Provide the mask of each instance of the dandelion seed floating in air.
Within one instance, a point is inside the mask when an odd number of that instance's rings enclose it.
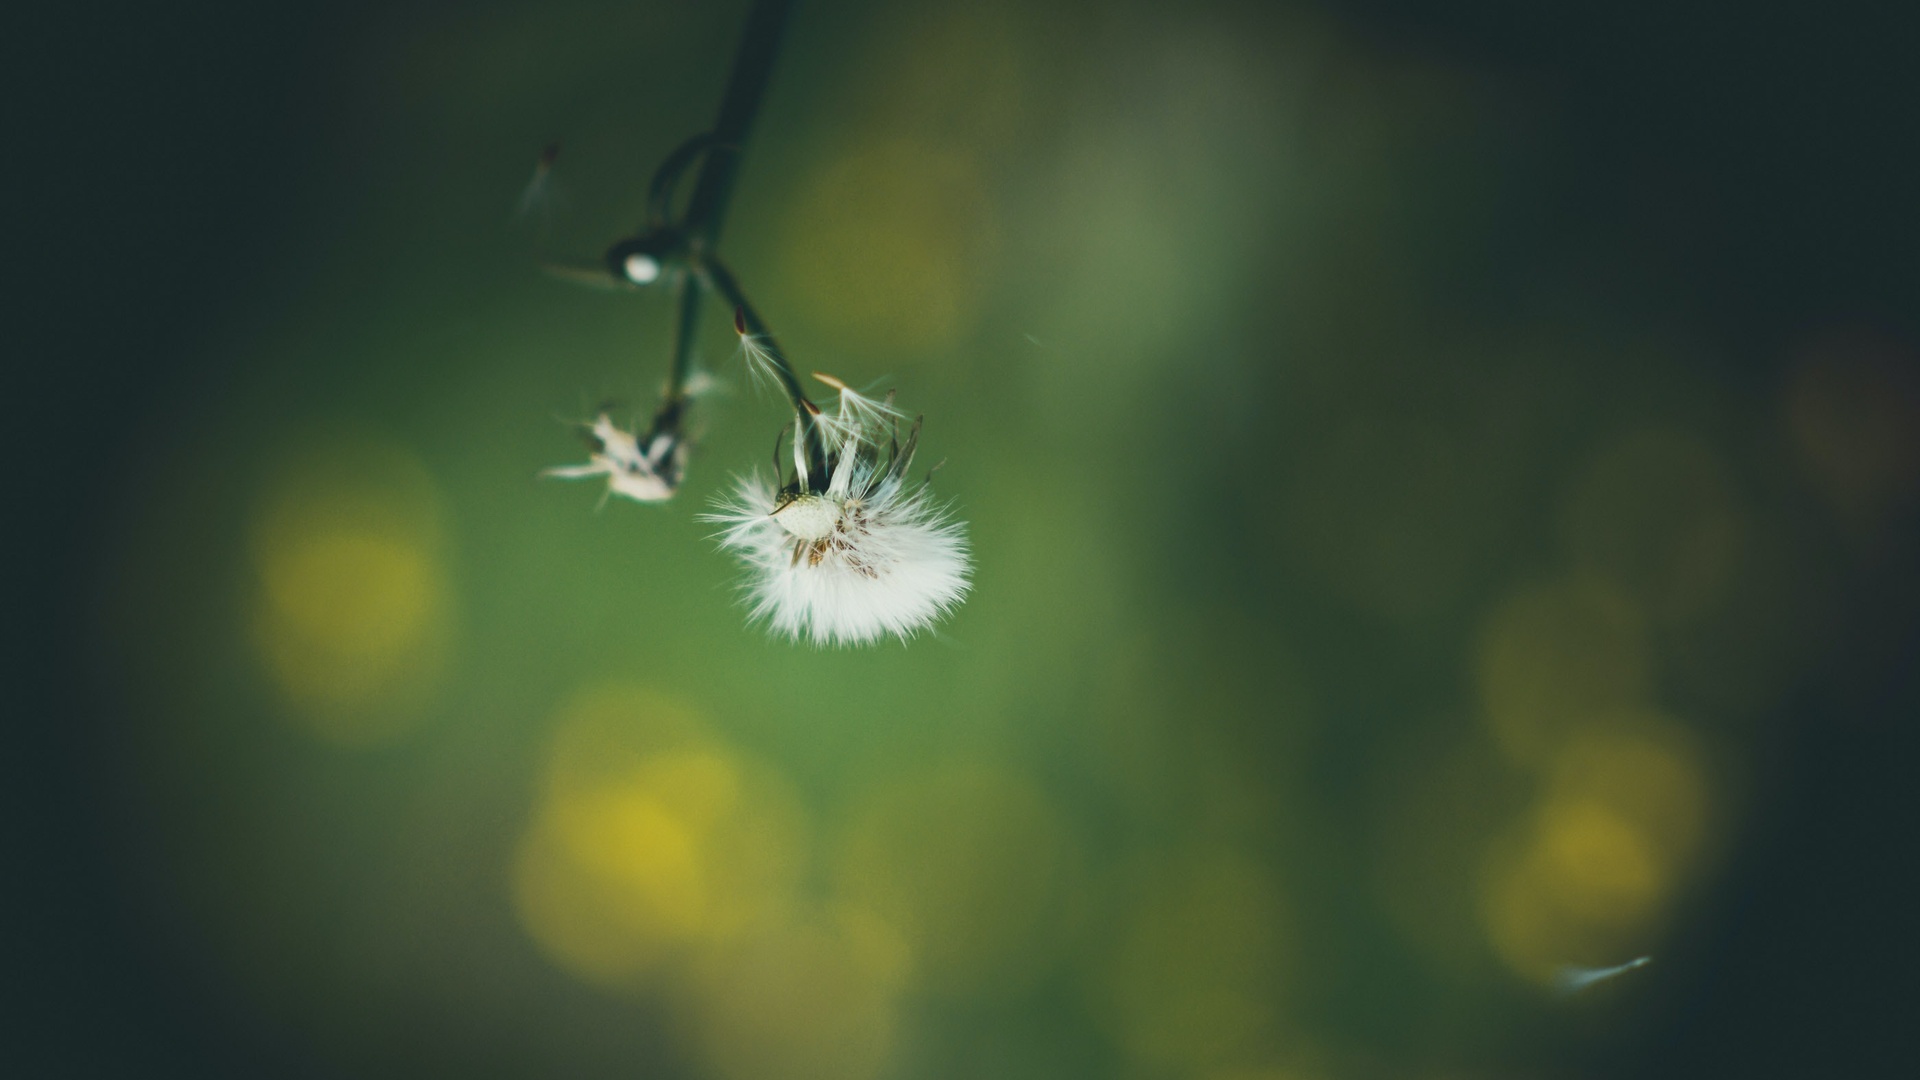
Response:
[[[1594,985],[1617,977],[1627,972],[1643,967],[1652,961],[1652,956],[1641,956],[1620,965],[1602,968],[1595,968],[1571,965],[1562,966],[1555,971],[1552,983],[1556,992],[1563,996],[1576,994]]]
[[[534,224],[543,232],[552,228],[552,211],[561,200],[553,178],[554,167],[561,150],[560,142],[550,142],[543,147],[531,179],[523,191],[515,209],[515,219]]]

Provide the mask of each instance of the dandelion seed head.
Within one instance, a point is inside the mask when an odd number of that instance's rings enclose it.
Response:
[[[970,589],[970,554],[964,526],[934,499],[926,483],[909,481],[905,475],[917,441],[917,423],[903,444],[894,441],[892,417],[876,414],[857,426],[843,409],[818,418],[822,434],[834,433],[827,416],[849,418],[838,442],[823,440],[825,452],[810,459],[802,426],[795,425],[795,475],[785,483],[754,473],[742,478],[706,519],[721,524],[720,547],[737,555],[748,571],[743,587],[752,619],[765,622],[774,632],[822,646],[867,644],[889,635],[905,640],[955,609]]]
[[[777,506],[770,515],[790,536],[803,541],[818,541],[831,536],[842,520],[842,507],[837,501],[823,496],[807,494],[794,497]]]
[[[789,527],[788,512],[770,513],[780,497],[770,481],[758,474],[743,478],[709,518],[724,525],[719,544],[739,557],[749,572],[743,587],[753,620],[763,621],[775,632],[821,646],[867,644],[889,635],[905,639],[943,617],[964,599],[971,575],[965,529],[932,503],[924,488],[907,491],[897,483],[867,499],[844,504],[801,526],[809,531],[821,520],[834,520],[825,535],[810,539]]]

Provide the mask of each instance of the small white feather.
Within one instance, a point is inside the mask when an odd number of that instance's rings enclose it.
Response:
[[[1627,972],[1644,966],[1651,962],[1651,956],[1642,956],[1613,967],[1596,968],[1567,965],[1556,970],[1553,980],[1554,989],[1562,995],[1572,995],[1603,981],[1609,980]]]

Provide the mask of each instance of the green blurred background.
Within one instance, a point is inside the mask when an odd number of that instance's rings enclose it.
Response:
[[[1196,1080],[1870,1074],[1888,1065],[1911,1011],[1909,832],[1920,439],[1910,28],[1890,4],[1795,12],[1629,2],[1573,12],[1507,3],[800,3],[746,159],[722,249],[800,368],[901,392],[977,549],[976,592],[953,620],[907,647],[815,652],[744,627],[732,567],[694,516],[732,473],[765,460],[781,407],[744,383],[723,314],[711,310],[702,357],[722,378],[681,500],[643,508],[535,474],[581,455],[565,424],[610,399],[644,418],[665,370],[668,298],[592,293],[541,277],[534,248],[590,259],[638,223],[652,166],[715,112],[744,4],[348,4],[270,8],[211,2],[10,19],[18,318],[12,372],[17,695],[6,759],[11,1075],[1192,1078]],[[563,140],[551,230],[538,240],[508,219],[542,143]],[[1610,965],[1647,952],[1655,963],[1567,1000],[1547,988],[1558,965]]]

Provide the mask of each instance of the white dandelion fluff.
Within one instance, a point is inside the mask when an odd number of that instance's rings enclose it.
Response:
[[[838,407],[830,412],[824,411],[813,417],[826,446],[839,446],[849,439],[867,438],[869,433],[894,430],[907,415],[895,406],[891,392],[883,399],[873,399],[853,390],[840,380],[816,371],[812,377],[838,393]]]
[[[678,432],[677,409],[674,416],[657,419],[644,447],[636,436],[616,426],[604,411],[589,425],[583,425],[583,434],[590,448],[588,464],[550,468],[541,472],[543,476],[573,479],[606,476],[609,495],[618,495],[644,503],[663,502],[672,498],[680,484],[686,469],[687,445]]]
[[[869,643],[889,634],[906,639],[954,609],[969,589],[970,561],[965,529],[932,496],[925,481],[914,483],[905,476],[918,442],[918,420],[902,444],[896,436],[898,413],[890,402],[865,398],[828,376],[820,379],[840,392],[838,408],[799,420],[793,427],[793,474],[788,478],[746,475],[706,519],[724,525],[718,543],[741,558],[749,573],[745,586],[752,617],[784,635],[823,646]]]

